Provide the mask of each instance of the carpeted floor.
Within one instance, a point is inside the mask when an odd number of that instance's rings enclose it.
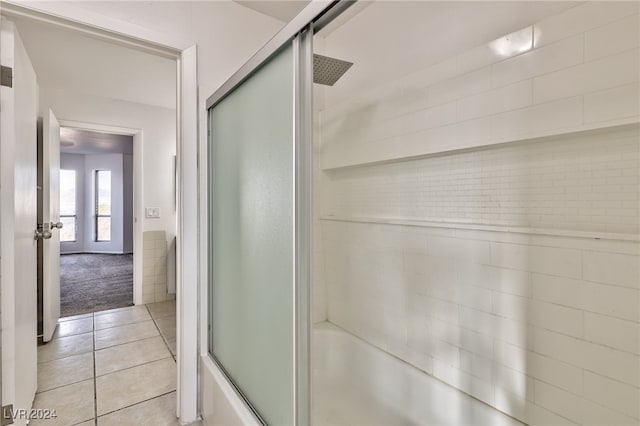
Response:
[[[101,254],[65,254],[60,256],[60,279],[61,317],[76,315],[109,309],[133,305],[133,255]]]

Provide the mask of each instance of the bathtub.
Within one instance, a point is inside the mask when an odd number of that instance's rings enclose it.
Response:
[[[342,425],[383,425],[388,426],[413,425],[523,425],[518,421],[419,370],[328,322],[322,322],[314,325],[313,358],[313,424],[319,426]]]

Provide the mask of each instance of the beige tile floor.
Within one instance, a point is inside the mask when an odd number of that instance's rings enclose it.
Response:
[[[175,417],[176,393],[175,331],[175,300],[158,303],[110,310],[61,319],[52,341],[38,347],[38,389],[33,408],[56,409],[57,419],[33,420],[30,425],[56,426],[61,425],[101,426],[114,425],[159,426],[180,425]]]

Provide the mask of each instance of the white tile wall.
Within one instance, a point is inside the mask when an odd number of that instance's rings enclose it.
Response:
[[[409,363],[531,425],[636,425],[640,423],[640,172],[639,2],[588,2],[575,7],[508,36],[533,45],[533,50],[501,56],[487,44],[321,111],[317,152],[316,245],[316,320],[326,319]],[[488,225],[494,230],[471,229],[464,224]]]
[[[327,106],[320,114],[322,125],[322,147],[319,152],[321,167],[326,169],[430,154],[506,142],[608,126],[619,122],[640,122],[638,82],[640,78],[640,18],[637,2],[588,2],[507,36],[526,45],[533,36],[532,50],[499,55],[494,47],[501,39],[468,51],[394,82],[386,82],[340,104]]]
[[[639,212],[640,134],[636,128],[631,130],[603,131],[597,134],[552,138],[533,144],[509,145],[492,149],[364,167],[334,170],[324,173],[321,185],[329,195],[320,203],[324,213],[350,217],[398,218],[467,223],[480,223],[539,228],[604,232],[623,232],[634,234],[639,233]],[[518,248],[510,247],[502,252],[510,266],[515,267],[519,261],[537,261],[539,272],[551,274],[570,269],[568,276],[576,276],[579,271],[578,260],[571,264],[557,264],[553,258],[545,259],[544,253],[531,259],[524,253],[518,261]],[[605,265],[588,270],[588,274],[615,274],[615,269]],[[620,273],[632,281],[635,276],[626,274],[632,265],[620,264],[628,269]],[[614,275],[608,283],[620,284]],[[612,261],[623,262],[624,258],[614,257]]]
[[[624,1],[614,2],[603,2],[595,1],[593,2],[586,2],[580,6],[569,9],[557,15],[545,19],[534,26],[534,44],[537,47],[549,44],[577,34],[583,33],[595,28],[602,27],[609,23],[614,22],[631,15],[636,15],[640,12],[640,8],[638,2],[628,2]],[[616,49],[612,45],[610,48]]]
[[[638,320],[639,288],[620,279],[615,271],[640,263],[640,242],[586,239],[574,237],[545,237],[544,246],[537,246],[532,235],[450,228],[442,230],[425,227],[326,219],[321,221],[326,276],[328,320],[408,362],[450,384],[530,424],[638,424],[640,393],[640,324]],[[593,274],[599,266],[610,265],[603,273]]]
[[[520,55],[492,65],[492,82],[494,87],[498,87],[531,78],[576,65],[582,63],[584,55],[584,37],[581,35],[559,41],[556,43],[529,51]]]
[[[547,102],[557,99],[565,98],[629,84],[637,82],[640,78],[640,62],[639,51],[637,48],[617,54],[551,73],[535,77],[533,83],[533,103],[540,103]]]
[[[144,252],[143,261],[143,304],[164,301],[176,296],[174,295],[169,295],[167,291],[167,244],[165,231],[147,231],[143,233],[143,248]]]
[[[640,85],[636,83],[611,89],[607,89],[584,95],[584,119],[585,123],[595,123],[601,121],[608,121],[613,120],[618,117],[631,117],[640,115]]]
[[[630,16],[616,21],[610,24],[596,28],[585,33],[585,61],[590,61],[632,49],[640,45],[640,28],[638,15],[635,14]]]
[[[530,26],[519,31],[514,32],[492,42],[470,50],[461,54],[457,58],[457,73],[465,73],[480,68],[519,54],[523,48],[531,48],[533,45],[533,27]],[[515,46],[511,48],[505,49],[509,46]]]

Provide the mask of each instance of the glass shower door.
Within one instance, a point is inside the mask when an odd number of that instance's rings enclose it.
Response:
[[[263,421],[269,424],[294,424],[295,354],[295,186],[294,47],[291,41],[236,88],[209,110],[210,130],[209,157],[209,199],[210,353]]]

